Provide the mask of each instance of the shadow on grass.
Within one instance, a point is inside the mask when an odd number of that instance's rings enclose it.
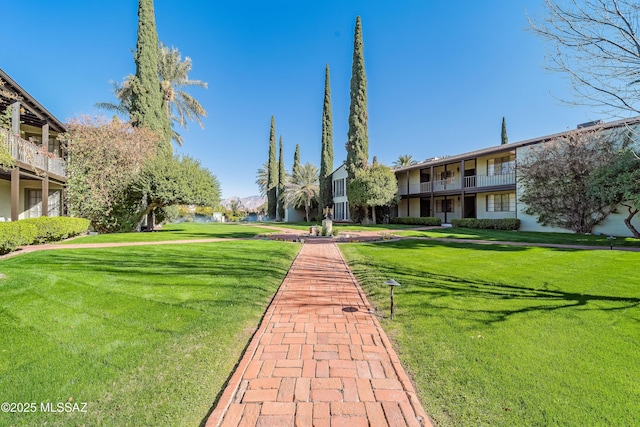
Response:
[[[379,285],[391,276],[403,285],[395,298],[403,300],[402,305],[413,313],[421,315],[430,315],[430,309],[439,316],[444,312],[448,312],[447,316],[469,319],[470,314],[479,322],[488,324],[503,321],[515,315],[532,312],[541,312],[580,307],[591,310],[606,311],[624,310],[640,306],[640,298],[564,291],[560,289],[551,289],[546,281],[540,287],[520,286],[508,283],[476,280],[450,274],[434,273],[422,268],[413,268],[409,265],[383,265],[377,263],[372,266],[371,261],[365,257],[361,260],[351,261],[350,265],[359,281],[367,286],[368,293],[381,296],[388,293],[386,287]],[[507,247],[503,245],[482,245],[458,243],[446,243],[420,240],[385,243],[384,248],[410,249],[446,247],[479,250],[504,251],[525,251],[527,247]],[[546,250],[572,252],[577,250],[560,248],[546,248]],[[444,299],[448,301],[455,300],[450,304],[437,304]],[[461,260],[460,269],[464,270],[464,260]],[[459,304],[464,299],[469,303]],[[475,303],[479,300],[485,301],[481,303]],[[455,313],[466,313],[459,316]]]

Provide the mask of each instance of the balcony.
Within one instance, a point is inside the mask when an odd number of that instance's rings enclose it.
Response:
[[[461,189],[461,182],[459,178],[448,178],[446,179],[433,181],[433,191],[436,192],[441,191],[456,190]]]
[[[516,184],[516,179],[515,172],[511,172],[509,173],[493,175],[479,175],[469,176],[465,177],[465,188],[484,187],[489,187],[507,185]]]
[[[4,146],[15,160],[23,163],[29,166],[36,172],[48,172],[62,177],[66,177],[66,162],[61,158],[50,153],[43,152],[40,147],[15,135],[4,129],[0,129],[0,144]]]
[[[407,190],[406,182],[399,186],[399,195],[421,194],[462,189],[462,180],[458,177],[442,180],[438,180],[430,182],[411,183]],[[516,181],[516,175],[514,171],[509,173],[494,175],[476,175],[464,177],[464,188],[477,188],[494,187],[508,185],[515,185]]]

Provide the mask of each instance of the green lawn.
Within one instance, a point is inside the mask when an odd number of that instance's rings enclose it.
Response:
[[[235,365],[272,296],[284,277],[300,246],[266,241],[231,241],[219,243],[52,251],[31,253],[0,261],[0,272],[7,277],[0,279],[0,402],[66,402],[87,403],[87,413],[39,413],[20,414],[0,413],[0,425],[40,426],[95,425],[132,426],[197,426],[206,415]]]
[[[418,227],[418,226],[398,224],[381,224],[373,225],[345,224],[333,223],[333,228],[337,229],[341,232],[375,231],[380,231],[382,232],[387,231],[404,230]],[[298,230],[308,231],[310,226],[322,226],[321,222],[303,222],[293,223],[272,222],[263,224],[267,225]]]
[[[193,223],[186,222],[182,223],[164,225],[161,230],[152,232],[120,233],[96,235],[97,236],[86,236],[64,242],[69,244],[86,243],[140,242],[148,242],[178,240],[195,239],[226,238],[250,238],[262,233],[269,233],[274,231],[268,229],[237,224],[211,223]]]
[[[396,320],[381,322],[397,345],[399,355],[413,376],[426,411],[434,418],[438,426],[471,426],[600,425],[623,426],[640,425],[640,332],[640,253],[602,250],[592,251],[446,243],[429,240],[414,240],[375,244],[340,245],[342,250],[371,300],[386,315],[389,309],[389,291],[383,282],[391,277],[403,285],[396,291]]]
[[[451,228],[439,228],[423,231],[407,230],[394,232],[397,236],[414,237],[445,238],[462,239],[476,239],[496,241],[505,241],[531,243],[545,243],[594,246],[604,246],[609,247],[610,241],[607,236],[585,235],[570,233],[536,232],[514,231],[486,230],[462,228],[453,227]],[[640,240],[627,237],[617,237],[613,242],[614,246],[635,247],[640,247]]]

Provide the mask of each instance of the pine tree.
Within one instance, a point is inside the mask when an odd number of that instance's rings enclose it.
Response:
[[[284,221],[285,217],[285,197],[284,197],[286,178],[286,172],[284,163],[283,150],[283,143],[282,136],[280,136],[279,145],[279,171],[278,175],[277,198],[277,209],[278,219]]]
[[[275,124],[274,115],[271,118],[271,123],[269,145],[268,170],[267,202],[267,216],[275,220],[277,208],[277,195],[278,173],[278,166],[276,160],[276,147]]]
[[[297,172],[299,172],[301,166],[300,161],[300,149],[299,144],[296,144],[296,146],[293,163],[292,172],[292,176],[295,176]]]
[[[169,119],[163,105],[163,97],[158,72],[158,37],[155,22],[153,0],[139,0],[138,17],[138,38],[134,58],[136,66],[136,74],[131,83],[132,94],[131,101],[131,120],[133,125],[137,127],[143,127],[153,130],[159,135],[160,139],[158,146],[160,152],[172,153],[171,140],[172,133]]]
[[[322,208],[333,205],[332,184],[331,174],[333,170],[334,155],[333,151],[332,116],[330,89],[330,76],[329,67],[327,63],[325,73],[325,87],[322,120],[322,145],[320,171],[320,202]]]
[[[355,176],[356,172],[363,169],[367,166],[368,162],[367,95],[367,85],[364,61],[364,47],[362,37],[361,17],[357,16],[354,37],[354,45],[352,69],[352,73],[350,87],[350,108],[348,122],[348,140],[346,146],[347,153],[346,166],[350,180]]]
[[[503,144],[501,145],[508,144],[508,139],[506,125],[506,121],[504,116],[502,119],[501,144]]]

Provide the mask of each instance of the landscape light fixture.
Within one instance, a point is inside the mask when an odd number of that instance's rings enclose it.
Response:
[[[395,314],[394,293],[394,289],[396,286],[400,286],[400,284],[394,280],[390,279],[385,282],[390,288],[390,315],[391,319],[394,319]]]

